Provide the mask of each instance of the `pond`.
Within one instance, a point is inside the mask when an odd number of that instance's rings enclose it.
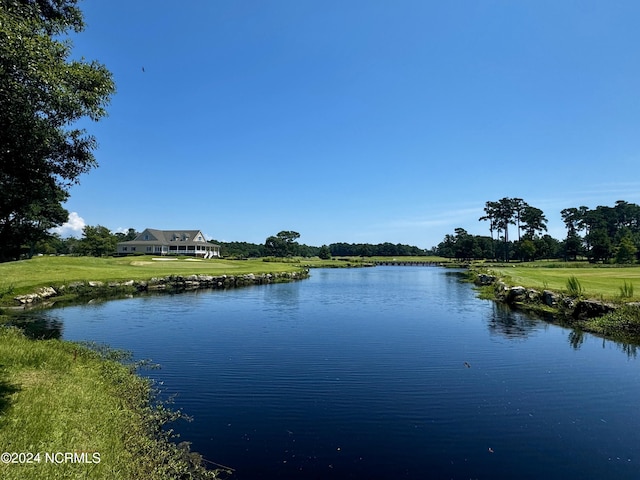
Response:
[[[494,479],[640,478],[640,370],[635,347],[579,333],[478,298],[472,286],[461,281],[455,271],[433,267],[378,267],[365,269],[312,270],[312,278],[299,282],[228,290],[141,297],[27,314],[38,326],[58,331],[64,339],[97,341],[134,352],[136,358],[150,358],[163,368],[143,373],[163,382],[166,395],[175,394],[175,405],[193,417],[193,423],[179,422],[173,428],[208,460],[233,467],[237,479],[377,478]]]

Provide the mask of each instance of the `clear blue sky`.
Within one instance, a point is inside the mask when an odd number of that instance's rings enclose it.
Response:
[[[86,0],[81,4],[88,28],[73,39],[75,56],[101,61],[113,72],[117,86],[106,120],[85,125],[97,138],[99,167],[81,178],[66,205],[76,226],[101,224],[113,230],[150,227],[162,229],[197,228],[216,240],[261,242],[281,230],[297,230],[302,244],[319,245],[335,242],[404,243],[430,248],[459,226],[477,234],[488,234],[487,223],[478,221],[486,201],[517,196],[546,212],[552,236],[565,238],[559,211],[567,207],[609,205],[620,199],[640,204],[640,1],[466,1],[289,0],[285,1],[191,0],[187,2],[161,2],[146,0]]]

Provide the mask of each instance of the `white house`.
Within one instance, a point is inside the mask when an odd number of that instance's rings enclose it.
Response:
[[[172,255],[187,255],[207,258],[220,257],[220,246],[214,244],[208,243],[200,230],[159,230],[147,228],[137,236],[134,240],[117,243],[117,252],[122,255],[133,254]]]

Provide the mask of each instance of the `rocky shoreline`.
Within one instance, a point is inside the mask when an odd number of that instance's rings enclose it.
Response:
[[[131,280],[112,282],[90,281],[78,281],[63,285],[41,287],[35,292],[14,297],[16,303],[13,308],[22,309],[34,306],[49,306],[59,300],[74,298],[94,298],[109,297],[115,295],[131,295],[150,292],[163,292],[172,293],[205,289],[224,289],[255,285],[261,285],[301,280],[309,277],[309,269],[298,272],[272,273],[256,275],[252,273],[234,276],[230,275],[213,276],[209,275],[171,275],[163,277],[154,277],[148,280]]]
[[[521,286],[509,286],[498,277],[494,275],[483,273],[472,273],[473,281],[477,286],[493,288],[495,300],[514,306],[521,307],[531,310],[537,310],[552,311],[565,317],[569,317],[577,320],[596,318],[615,311],[623,305],[599,300],[579,298],[548,290],[538,290]],[[639,305],[636,303],[628,303],[625,305]]]

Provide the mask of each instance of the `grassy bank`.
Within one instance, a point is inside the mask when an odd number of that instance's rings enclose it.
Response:
[[[132,479],[215,478],[198,465],[198,457],[168,441],[159,426],[173,415],[163,408],[154,407],[151,400],[152,387],[149,381],[133,374],[133,369],[74,343],[56,340],[29,340],[15,328],[0,328],[0,452],[13,452],[27,454],[13,458],[17,463],[0,462],[0,478],[11,480],[26,479]]]
[[[169,257],[169,259],[157,260],[150,256],[139,257],[102,258],[88,257],[37,257],[27,260],[0,264],[0,305],[12,305],[14,296],[33,292],[41,287],[60,285],[75,282],[97,281],[104,282],[134,280],[147,280],[151,278],[172,275],[189,275],[196,274],[217,276],[222,275],[232,275],[295,272],[302,268],[299,263],[264,262],[260,260],[209,260]]]
[[[494,276],[497,282],[501,282],[511,287],[519,286],[539,292],[545,290],[553,292],[556,297],[552,305],[543,302],[542,297],[534,293],[518,296],[511,303],[519,308],[532,311],[556,314],[565,325],[621,341],[636,344],[640,343],[640,292],[635,290],[634,285],[640,285],[640,266],[625,266],[591,265],[583,263],[566,263],[537,262],[528,264],[510,264],[472,267],[470,274],[473,279],[479,274],[484,273]],[[499,283],[480,287],[480,297],[504,301],[510,297]],[[595,315],[584,316],[585,310],[573,307],[591,303],[597,305],[605,305],[608,312],[594,310]]]
[[[516,264],[486,267],[513,285],[521,285],[527,288],[546,289],[559,292],[567,291],[567,280],[573,276],[578,280],[583,289],[583,296],[613,301],[620,298],[621,288],[624,284],[637,286],[638,290],[632,297],[626,298],[627,301],[640,300],[640,266],[599,266],[582,263],[567,263],[533,262],[529,264]]]

